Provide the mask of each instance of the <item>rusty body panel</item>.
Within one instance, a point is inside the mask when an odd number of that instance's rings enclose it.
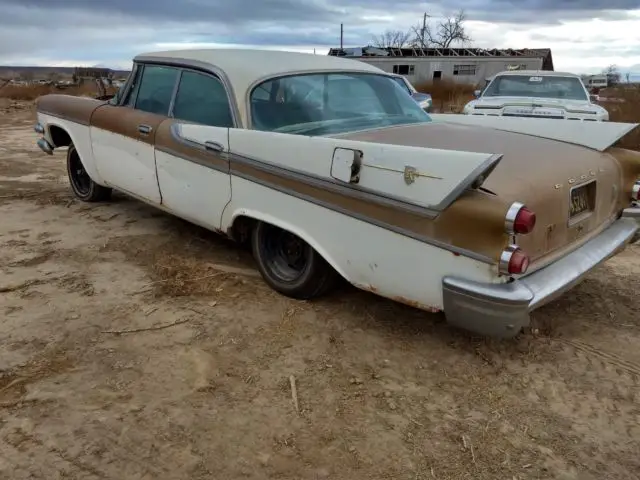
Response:
[[[37,99],[36,106],[37,111],[57,117],[69,120],[82,125],[89,125],[93,112],[102,105],[107,105],[106,101],[91,98],[60,94],[47,94]]]
[[[619,163],[609,154],[562,142],[509,132],[458,125],[433,124],[419,125],[359,132],[340,136],[354,140],[470,151],[499,153],[505,156],[482,186],[495,193],[501,199],[509,204],[516,201],[524,203],[537,214],[537,226],[529,236],[518,236],[518,243],[530,256],[532,263],[576,241],[590,238],[600,232],[602,227],[614,219],[621,208],[628,205],[628,195],[626,205],[620,204],[624,197],[619,193],[622,171]],[[569,221],[570,192],[573,187],[584,185],[595,180],[594,209],[591,214],[577,217],[575,221]]]

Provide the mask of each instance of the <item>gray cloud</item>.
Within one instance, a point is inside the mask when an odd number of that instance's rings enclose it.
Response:
[[[452,12],[463,7],[468,13],[470,19],[507,22],[524,20],[528,23],[548,23],[561,19],[595,17],[623,17],[628,10],[640,8],[640,0],[550,0],[441,0],[426,2],[419,0],[398,0],[391,3],[387,0],[183,0],[156,0],[152,2],[123,0],[98,1],[84,0],[0,0],[0,9],[7,6],[26,7],[22,10],[56,12],[80,12],[100,18],[107,24],[112,15],[143,21],[170,21],[205,22],[213,24],[238,25],[250,22],[279,23],[299,22],[312,23],[328,23],[344,21],[355,21],[353,11],[367,10],[393,14],[400,12],[419,12],[425,8],[432,15]],[[11,22],[11,15],[3,14],[0,23]]]
[[[124,0],[95,1],[76,0],[0,0],[0,8],[4,6],[24,7],[36,10],[52,12],[80,12],[91,13],[107,22],[109,21],[109,16],[115,14],[145,21],[188,21],[233,24],[259,19],[263,21],[283,21],[307,19],[317,22],[332,20],[339,12],[335,7],[313,0],[304,1],[290,0],[186,0],[177,1],[173,0],[136,1]]]
[[[129,59],[134,54],[158,42],[172,43],[189,42],[295,46],[307,45],[336,46],[339,41],[339,23],[345,22],[345,45],[360,45],[369,43],[373,36],[388,28],[408,29],[413,22],[394,25],[379,21],[364,20],[368,16],[400,16],[405,19],[415,15],[415,24],[420,20],[421,12],[427,10],[433,17],[465,8],[470,20],[481,20],[507,24],[510,28],[516,24],[553,24],[563,20],[586,18],[625,18],[629,9],[640,9],[640,0],[609,0],[604,10],[602,0],[437,0],[426,3],[420,0],[337,0],[151,0],[138,2],[127,0],[0,0],[0,62],[24,57],[37,58],[70,58],[81,60]]]
[[[563,21],[596,18],[611,20],[628,18],[628,11],[640,8],[640,0],[612,0],[606,2],[602,0],[494,0],[488,1],[474,0],[470,2],[462,0],[453,0],[447,4],[450,9],[464,8],[468,12],[469,18],[494,22],[522,22],[528,24],[557,24]]]

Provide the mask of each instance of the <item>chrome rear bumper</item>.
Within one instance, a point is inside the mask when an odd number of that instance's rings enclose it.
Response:
[[[616,254],[634,239],[639,230],[640,225],[634,216],[640,216],[640,209],[627,209],[634,211],[629,211],[600,234],[572,252],[551,264],[535,272],[508,283],[498,284],[488,284],[469,281],[461,278],[447,277],[443,278],[443,303],[445,315],[448,323],[482,335],[508,338],[517,335],[522,329],[530,324],[530,312],[554,300],[581,282],[588,273],[597,266]]]

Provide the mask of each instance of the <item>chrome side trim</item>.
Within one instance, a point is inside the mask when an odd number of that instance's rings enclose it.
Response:
[[[450,324],[479,334],[506,338],[515,336],[525,327],[530,324],[530,312],[556,299],[581,282],[588,273],[611,257],[620,252],[638,233],[640,226],[636,219],[623,217],[617,220],[600,234],[583,245],[555,262],[537,271],[506,283],[498,284],[485,284],[454,277],[444,277],[443,282],[443,303],[445,315]]]
[[[219,166],[215,164],[203,161],[194,156],[186,155],[182,153],[177,152],[170,148],[164,147],[155,147],[156,151],[158,151],[192,163],[197,164],[203,167],[226,174],[229,174],[228,164],[224,167]],[[207,153],[214,155],[214,153],[208,151]],[[224,154],[216,154],[220,156]]]

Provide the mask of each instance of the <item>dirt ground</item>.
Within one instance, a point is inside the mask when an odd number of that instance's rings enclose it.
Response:
[[[119,194],[108,204],[90,205],[72,199],[65,175],[64,151],[48,157],[35,147],[34,114],[28,104],[0,103],[0,440],[0,479],[306,479],[640,479],[640,325],[639,310],[640,246],[633,246],[597,270],[580,286],[535,314],[535,330],[509,342],[477,339],[446,327],[440,315],[430,315],[350,288],[317,302],[296,302],[278,295],[263,284],[248,253],[215,235]],[[300,412],[295,412],[289,376],[295,376]]]

